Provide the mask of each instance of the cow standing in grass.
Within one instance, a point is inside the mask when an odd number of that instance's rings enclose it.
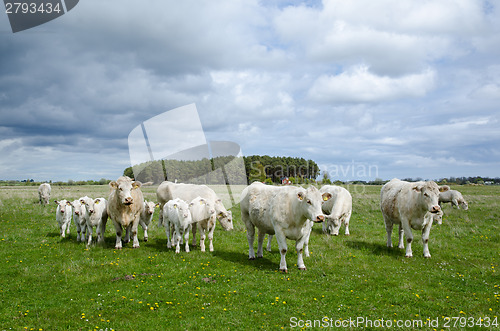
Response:
[[[138,181],[134,181],[127,176],[123,176],[109,183],[111,190],[108,201],[107,211],[109,216],[112,220],[116,231],[116,240],[115,249],[122,249],[122,241],[121,239],[123,231],[130,227],[132,235],[133,244],[133,248],[139,248],[139,243],[137,233],[141,213],[144,209],[144,197],[140,188],[142,184]]]
[[[77,241],[85,241],[87,229],[86,225],[87,221],[86,222],[87,216],[87,210],[84,203],[79,199],[72,201],[71,203],[73,210],[73,221],[76,227],[77,231]],[[83,199],[85,198],[80,198]]]
[[[58,223],[61,237],[65,238],[66,234],[70,234],[70,227],[72,214],[72,210],[71,203],[66,200],[58,200],[53,201],[58,205],[56,211],[56,219]]]
[[[246,227],[249,246],[249,259],[255,259],[253,244],[255,236],[255,227],[258,227],[258,244],[257,257],[263,257],[263,242],[265,234],[276,235],[281,256],[279,271],[287,272],[286,258],[287,246],[286,239],[296,240],[297,262],[298,269],[306,270],[303,260],[303,251],[308,257],[308,242],[313,222],[323,222],[325,218],[321,209],[322,202],[330,199],[332,194],[326,193],[322,194],[313,186],[306,189],[292,186],[282,187],[270,186],[255,182],[243,190],[240,203],[242,220]]]
[[[392,247],[391,235],[394,224],[399,225],[399,248],[404,249],[404,235],[407,238],[406,257],[412,257],[412,251],[411,246],[413,239],[412,229],[422,230],[423,253],[424,257],[429,258],[431,257],[428,247],[429,236],[431,227],[434,219],[434,215],[439,213],[441,209],[438,203],[439,197],[439,186],[433,181],[408,182],[397,179],[393,179],[384,185],[381,190],[381,209],[384,219],[387,235],[387,247]]]
[[[209,243],[209,250],[211,253],[214,249],[213,244],[213,235],[215,227],[216,221],[216,213],[215,208],[211,202],[211,201],[204,199],[200,197],[197,197],[190,202],[189,207],[191,214],[193,222],[192,229],[193,233],[193,237],[195,237],[196,229],[200,230],[200,248],[202,252],[205,252],[205,238],[208,237]]]
[[[95,199],[86,199],[85,205],[88,214],[86,226],[88,232],[87,245],[88,247],[92,242],[93,228],[96,228],[97,243],[104,245],[104,237],[108,216],[107,207],[107,203],[106,199],[102,198],[97,198]]]
[[[39,199],[39,203],[44,206],[49,203],[51,188],[50,184],[46,183],[42,183],[39,187],[38,189]]]
[[[325,214],[326,218],[325,222],[323,222],[323,232],[328,234],[338,236],[341,224],[345,224],[345,235],[349,235],[349,223],[352,212],[352,197],[348,190],[339,186],[325,185],[320,189],[320,193],[324,193],[327,192],[331,194],[332,198],[322,204],[322,209]]]
[[[173,243],[176,247],[175,253],[180,253],[180,244],[182,236],[184,235],[186,252],[189,252],[189,229],[192,223],[193,222],[188,204],[183,200],[176,198],[177,199],[170,200],[165,204],[162,210],[163,217],[167,238],[167,248],[171,248]],[[172,234],[172,240],[170,239]]]
[[[157,199],[161,209],[161,211],[165,203],[172,199],[179,198],[184,201],[189,202],[198,197],[204,198],[205,199],[214,205],[216,213],[216,218],[219,222],[224,230],[228,231],[233,229],[232,216],[231,211],[227,211],[221,200],[212,189],[205,185],[188,184],[165,181],[159,185],[157,192]],[[196,231],[193,231],[193,245],[197,244],[195,236]],[[161,225],[163,221],[163,216],[160,212],[159,223]]]
[[[140,224],[144,231],[144,241],[148,241],[148,228],[153,218],[154,213],[155,209],[159,204],[157,204],[153,202],[148,201],[144,201],[144,209],[141,214],[140,217]]]
[[[439,204],[444,203],[451,203],[452,207],[462,208],[464,210],[468,210],[468,205],[466,201],[460,192],[456,190],[451,190],[449,189],[439,193]]]

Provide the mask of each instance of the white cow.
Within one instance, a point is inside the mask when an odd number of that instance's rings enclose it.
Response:
[[[39,187],[38,190],[39,198],[39,202],[42,206],[43,205],[49,204],[50,195],[51,191],[51,187],[50,184],[46,183],[42,183]]]
[[[407,239],[406,257],[412,257],[412,253],[411,244],[413,240],[412,228],[418,230],[422,230],[423,254],[425,258],[431,258],[428,247],[429,236],[434,217],[441,209],[438,203],[439,195],[439,187],[435,182],[431,181],[426,182],[422,181],[413,183],[399,180],[400,179],[393,179],[384,185],[381,190],[381,210],[384,218],[387,234],[387,247],[392,247],[391,235],[394,223],[399,225],[399,248],[404,249],[404,235]]]
[[[270,186],[255,182],[243,190],[240,203],[242,219],[246,227],[249,246],[249,259],[255,259],[253,244],[255,236],[255,227],[258,227],[258,244],[257,257],[263,257],[262,246],[265,234],[276,235],[281,256],[279,271],[287,272],[287,268],[285,256],[287,251],[286,239],[296,240],[297,260],[298,269],[306,270],[302,257],[303,251],[308,257],[308,241],[313,222],[322,222],[325,218],[321,210],[322,200],[326,201],[331,198],[331,194],[327,193],[322,194],[314,187],[305,188],[289,186],[282,187]]]
[[[157,199],[161,209],[164,205],[164,204],[170,200],[177,198],[189,202],[198,197],[204,198],[214,204],[217,219],[220,223],[223,229],[227,231],[233,229],[232,216],[231,211],[227,211],[221,200],[212,189],[205,185],[201,185],[178,183],[173,183],[168,181],[164,181],[159,186],[157,190]],[[195,231],[193,231],[193,245],[196,245]],[[159,222],[160,226],[162,223],[162,213],[160,213]]]
[[[86,226],[88,231],[87,246],[89,246],[92,242],[93,227],[96,227],[97,242],[104,245],[104,237],[108,216],[107,207],[107,203],[106,199],[102,198],[98,198],[94,199],[85,199],[85,205],[88,215]]]
[[[111,190],[108,201],[107,210],[109,216],[112,220],[116,230],[116,240],[115,249],[122,249],[122,244],[121,237],[123,232],[123,228],[131,227],[131,229],[133,240],[133,248],[138,248],[139,244],[137,232],[141,214],[144,208],[144,197],[140,188],[142,184],[138,181],[134,181],[127,176],[123,176],[109,183]]]
[[[203,253],[206,249],[205,244],[205,238],[208,237],[209,243],[209,250],[211,253],[214,249],[213,244],[213,235],[216,223],[216,213],[215,208],[211,201],[205,199],[200,197],[196,197],[198,198],[193,199],[189,205],[190,210],[193,221],[192,229],[193,233],[193,238],[195,238],[197,228],[200,232],[200,248]]]
[[[86,237],[87,227],[86,229],[87,219],[87,210],[84,203],[79,200],[89,197],[84,197],[70,202],[73,209],[73,220],[77,230],[77,241],[81,241],[84,242]]]
[[[178,198],[169,201],[164,206],[162,211],[167,238],[167,247],[171,249],[173,241],[176,247],[176,253],[180,253],[180,246],[181,236],[184,235],[186,252],[189,252],[189,229],[193,221],[191,215],[188,205],[186,202]],[[172,241],[171,243],[170,236],[172,228],[174,229],[174,233],[172,237]]]
[[[468,205],[467,203],[460,192],[456,190],[447,190],[443,192],[440,192],[439,197],[439,204],[444,203],[451,203],[453,207],[457,207],[457,208],[461,207],[464,211],[468,209]]]
[[[345,235],[349,235],[349,223],[352,212],[352,197],[348,190],[340,186],[326,185],[319,190],[322,194],[327,192],[331,194],[332,198],[322,204],[322,210],[325,214],[326,220],[323,224],[323,232],[328,234],[338,236],[341,224],[345,224]]]
[[[148,227],[151,222],[152,221],[155,209],[159,204],[145,200],[144,203],[144,209],[141,213],[139,222],[144,231],[144,241],[148,241]]]
[[[72,214],[72,209],[71,204],[69,201],[65,200],[58,200],[60,201],[55,200],[54,202],[58,205],[56,211],[56,219],[58,223],[60,231],[61,238],[65,238],[66,234],[70,235],[70,226]]]

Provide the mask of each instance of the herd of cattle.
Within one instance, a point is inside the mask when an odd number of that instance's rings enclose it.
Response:
[[[62,238],[68,233],[72,218],[77,230],[77,241],[92,243],[93,228],[96,229],[97,242],[103,243],[107,220],[111,219],[116,231],[116,249],[122,249],[122,242],[129,243],[131,234],[134,248],[139,248],[138,231],[139,223],[144,230],[144,241],[148,240],[147,231],[156,207],[160,206],[159,225],[165,227],[167,236],[167,248],[175,246],[176,254],[180,252],[181,240],[185,240],[185,251],[189,252],[188,242],[190,230],[193,234],[192,244],[196,246],[196,230],[200,231],[200,249],[205,252],[205,238],[209,239],[209,250],[213,251],[213,235],[217,220],[226,231],[233,228],[231,211],[227,211],[221,200],[212,189],[204,185],[176,183],[165,181],[157,189],[157,203],[145,201],[141,189],[141,183],[124,176],[109,184],[111,190],[108,199],[83,197],[73,201],[61,200],[57,201],[56,217]],[[309,256],[308,243],[313,223],[323,223],[323,232],[332,235],[338,235],[341,225],[345,224],[345,234],[349,236],[349,222],[352,212],[352,197],[347,190],[339,186],[326,185],[318,189],[313,186],[306,188],[291,186],[271,186],[256,182],[244,188],[240,199],[241,218],[245,226],[249,247],[249,259],[263,256],[264,236],[268,235],[267,250],[270,250],[271,237],[276,236],[281,256],[280,270],[286,272],[287,239],[296,241],[297,263],[298,269],[306,269],[302,255]],[[432,181],[409,182],[393,179],[382,187],[380,205],[387,233],[387,246],[392,247],[391,235],[394,224],[399,226],[399,248],[404,249],[404,237],[406,237],[406,257],[412,257],[411,244],[413,240],[412,229],[422,230],[423,256],[430,257],[428,246],[430,229],[434,221],[441,225],[442,217],[441,203],[448,203],[466,210],[468,206],[461,193],[446,186],[439,186]],[[50,185],[46,183],[39,186],[40,204],[48,204],[50,193]],[[257,257],[254,250],[255,227],[258,231]],[[123,230],[125,235],[122,241]]]

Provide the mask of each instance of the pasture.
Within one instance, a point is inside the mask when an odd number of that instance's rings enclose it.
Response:
[[[218,223],[214,236],[214,252],[200,252],[199,247],[191,247],[191,253],[174,254],[174,249],[166,249],[166,232],[157,226],[158,208],[149,233],[149,242],[143,242],[143,230],[139,227],[140,248],[132,249],[132,243],[125,244],[123,250],[114,250],[115,233],[110,219],[105,233],[106,247],[87,246],[77,242],[74,223],[69,237],[61,240],[55,218],[55,199],[75,199],[84,195],[108,198],[108,186],[52,187],[51,204],[45,207],[39,206],[36,186],[0,187],[0,330],[113,330],[193,330],[214,329],[218,330],[279,329],[318,327],[374,328],[391,324],[393,329],[458,329],[473,326],[477,329],[498,328],[500,308],[500,186],[469,186],[451,187],[462,192],[469,205],[469,211],[453,209],[448,205],[444,206],[443,224],[431,228],[429,247],[432,258],[424,260],[422,253],[421,234],[416,231],[413,246],[414,258],[404,258],[404,250],[385,248],[386,233],[379,205],[380,186],[347,186],[353,197],[353,213],[350,224],[351,236],[344,236],[344,226],[337,237],[322,235],[320,223],[314,226],[309,245],[311,256],[304,259],[307,271],[296,269],[296,255],[293,242],[288,241],[287,259],[289,270],[287,274],[278,272],[280,255],[274,239],[271,253],[264,251],[264,258],[248,261],[248,244],[237,204],[233,209],[234,231],[224,232]],[[155,187],[143,187],[145,198],[155,201]],[[397,234],[394,230],[393,241],[397,242]]]

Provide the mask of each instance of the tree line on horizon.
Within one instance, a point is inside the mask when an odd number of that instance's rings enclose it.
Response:
[[[251,155],[247,157],[238,157],[228,156],[202,159],[193,161],[179,160],[158,160],[142,163],[125,169],[123,174],[144,183],[152,182],[154,184],[158,184],[165,180],[201,184],[244,184],[256,181],[271,183],[281,183],[286,178],[293,184],[309,183],[317,178],[320,172],[319,166],[313,161],[302,158]]]

